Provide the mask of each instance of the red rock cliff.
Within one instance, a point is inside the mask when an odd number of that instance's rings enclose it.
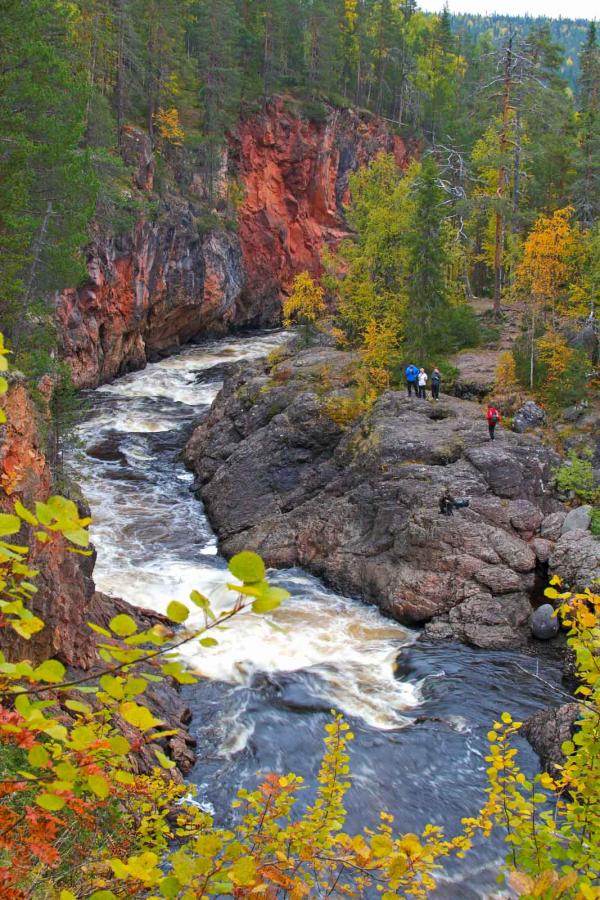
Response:
[[[324,122],[319,123],[303,118],[279,97],[260,113],[243,122],[231,138],[230,171],[243,182],[246,196],[238,214],[239,233],[223,230],[200,233],[195,203],[174,192],[162,192],[159,216],[152,222],[142,215],[131,233],[113,239],[97,232],[88,253],[89,282],[81,288],[66,290],[57,298],[56,315],[65,355],[78,387],[91,387],[116,377],[203,335],[224,333],[232,326],[271,324],[279,320],[281,295],[300,271],[320,272],[322,247],[334,246],[349,233],[343,217],[350,174],[382,151],[394,152],[400,168],[407,162],[407,150],[401,138],[392,134],[381,120],[349,110],[330,110]],[[146,194],[154,190],[154,162],[148,138],[139,129],[127,128],[123,136],[123,156],[134,171],[135,190]]]
[[[349,234],[344,215],[344,207],[348,200],[348,184],[350,174],[382,152],[394,153],[399,168],[404,168],[408,160],[407,147],[399,136],[393,135],[382,120],[350,110],[331,110],[325,122],[318,123],[299,116],[286,106],[283,98],[276,98],[264,112],[256,115],[241,125],[237,146],[240,174],[245,190],[245,200],[239,211],[239,233],[246,276],[245,296],[255,305],[257,297],[265,304],[278,305],[280,291],[287,289],[297,274],[304,270],[320,275],[322,248],[334,247]]]
[[[27,526],[28,535],[21,535],[32,549],[31,565],[40,572],[35,581],[38,591],[31,600],[31,610],[45,622],[45,627],[29,641],[19,638],[11,628],[0,626],[0,648],[10,659],[27,659],[36,664],[51,657],[57,658],[70,667],[74,676],[95,668],[99,663],[94,635],[87,623],[91,621],[106,627],[113,616],[125,612],[137,618],[143,628],[154,624],[145,611],[134,610],[125,602],[97,592],[93,580],[94,556],[84,557],[68,552],[66,541],[59,535],[49,544],[38,544]],[[9,378],[9,390],[0,403],[6,412],[8,423],[0,427],[0,511],[12,513],[16,499],[33,510],[36,501],[46,501],[53,490],[53,478],[42,448],[38,425],[39,417],[21,376],[13,373]],[[172,685],[166,682],[152,687],[146,697],[154,712],[177,732],[163,741],[162,749],[172,756],[182,771],[187,771],[193,763],[194,755],[190,748],[194,743],[187,733],[186,727],[190,714]],[[143,750],[136,762],[137,768],[149,770],[156,764],[151,747]],[[123,731],[133,737],[126,723],[122,723]]]

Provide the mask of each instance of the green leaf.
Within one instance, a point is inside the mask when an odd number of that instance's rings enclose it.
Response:
[[[229,562],[228,568],[234,577],[247,584],[253,584],[262,581],[265,577],[266,571],[264,563],[260,556],[253,552],[245,551],[234,556]]]
[[[110,790],[108,780],[100,775],[92,775],[87,778],[87,783],[92,792],[101,799],[105,799],[108,797]]]
[[[137,626],[133,618],[128,615],[122,614],[113,618],[109,624],[110,629],[116,634],[121,637],[126,637],[133,634],[137,631]]]
[[[232,867],[231,874],[237,885],[249,885],[254,882],[256,875],[256,864],[253,858],[249,856],[243,856],[236,860]]]
[[[90,536],[88,531],[82,528],[63,530],[63,534],[70,542],[75,544],[80,547],[85,547],[89,546],[90,540]]]
[[[91,713],[91,707],[88,705],[79,701],[73,700],[66,700],[64,706],[73,711],[78,712],[83,714],[87,714]]]
[[[124,692],[127,697],[133,697],[138,696],[146,690],[147,686],[147,682],[142,678],[134,678],[132,677],[127,680],[124,685]]]
[[[122,735],[117,735],[109,739],[111,740],[109,742],[111,748],[116,755],[123,756],[128,754],[131,748],[129,743]]]
[[[162,768],[169,770],[175,768],[176,764],[174,761],[169,759],[161,750],[155,748],[154,753],[156,757]]]
[[[263,614],[271,611],[279,607],[283,601],[289,597],[289,593],[283,589],[275,588],[269,588],[261,597],[256,599],[252,605],[252,610],[258,614]]]
[[[46,749],[42,745],[36,744],[28,751],[28,760],[31,766],[35,768],[45,768],[49,760],[49,755]]]
[[[218,645],[218,641],[210,637],[200,639],[199,643],[202,647],[213,647]]]
[[[63,762],[58,764],[55,768],[56,775],[62,780],[66,782],[73,782],[77,779],[78,769],[70,763],[66,762]]]
[[[35,505],[37,519],[45,526],[50,526],[54,518],[52,512],[47,505],[38,501]]]
[[[22,526],[21,519],[15,515],[1,513],[0,516],[0,536],[5,536],[15,534],[19,532]]]
[[[114,778],[118,783],[127,785],[131,785],[135,783],[135,779],[132,773],[127,771],[122,770],[118,770],[114,772]]]
[[[49,811],[60,811],[65,805],[65,799],[58,795],[45,792],[40,794],[35,798],[38,805],[42,808]]]
[[[175,900],[178,896],[182,888],[182,886],[178,879],[174,876],[168,876],[160,881],[159,888],[162,896],[167,900]]]
[[[107,890],[100,890],[95,892],[90,896],[89,900],[118,900],[117,896],[111,891]]]
[[[132,701],[120,704],[119,709],[119,713],[128,723],[141,730],[145,731],[163,723],[154,717],[146,707],[139,705]]]
[[[190,594],[190,598],[193,603],[200,608],[207,610],[210,606],[210,602],[209,599],[194,589]]]
[[[57,660],[47,660],[34,670],[33,675],[36,680],[48,683],[57,684],[61,683],[64,679],[66,671],[65,666]]]
[[[180,624],[186,621],[189,616],[189,609],[184,605],[176,601],[171,601],[168,606],[167,611],[167,617],[172,621]]]
[[[124,698],[124,687],[122,682],[113,676],[108,674],[101,677],[99,681],[100,686],[104,692],[114,699],[121,700]]]
[[[15,511],[18,516],[29,524],[33,526],[38,526],[38,521],[35,517],[29,510],[25,508],[21,502],[17,500],[14,506]]]
[[[75,750],[84,750],[91,746],[97,739],[97,737],[93,729],[86,725],[75,727],[71,733],[71,743]]]

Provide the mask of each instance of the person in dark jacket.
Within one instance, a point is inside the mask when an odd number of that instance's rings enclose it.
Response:
[[[417,381],[419,370],[414,364],[409,364],[405,370],[405,375],[408,395],[412,396],[413,388],[415,392],[415,396],[418,396],[418,386]]]
[[[450,492],[448,486],[444,486],[444,494],[440,497],[439,506],[440,514],[447,516],[453,516],[456,501]]]
[[[431,379],[431,385],[432,399],[434,400],[439,399],[440,387],[442,378],[440,370],[435,366],[432,372]]]
[[[487,414],[487,419],[490,439],[492,442],[495,438],[495,431],[496,425],[500,423],[501,419],[500,414],[496,407],[492,403],[488,403]]]

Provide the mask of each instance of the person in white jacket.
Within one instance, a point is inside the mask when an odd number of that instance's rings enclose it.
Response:
[[[421,367],[418,376],[418,396],[423,399],[426,399],[426,388],[428,377],[427,373],[423,367]]]

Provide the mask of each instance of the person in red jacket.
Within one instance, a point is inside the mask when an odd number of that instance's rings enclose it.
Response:
[[[489,431],[490,439],[492,442],[494,439],[494,434],[496,426],[501,420],[499,412],[495,406],[491,403],[488,403],[487,414],[487,419]]]

